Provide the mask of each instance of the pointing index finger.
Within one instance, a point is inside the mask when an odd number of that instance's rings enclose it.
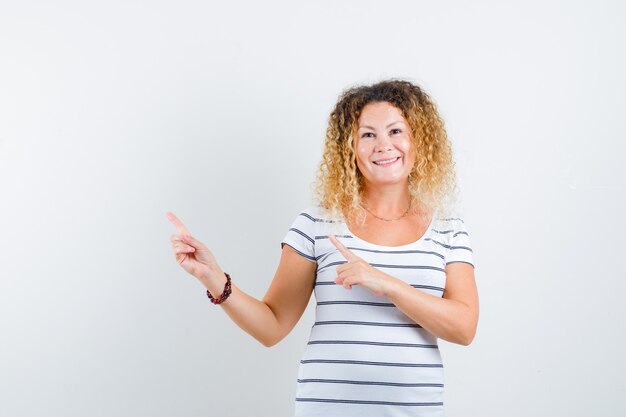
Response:
[[[360,259],[354,254],[341,242],[333,235],[329,235],[329,238],[331,241],[343,256],[349,261]]]
[[[166,212],[166,215],[169,220],[175,225],[181,235],[189,235],[189,233],[187,229],[184,225],[174,214],[170,212]]]

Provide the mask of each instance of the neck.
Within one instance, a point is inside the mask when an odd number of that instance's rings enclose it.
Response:
[[[369,187],[365,186],[361,197],[364,205],[370,210],[378,216],[386,218],[393,218],[404,214],[409,206],[411,201],[411,196],[407,185],[394,185],[379,187]]]

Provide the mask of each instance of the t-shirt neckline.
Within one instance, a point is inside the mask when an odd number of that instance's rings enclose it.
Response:
[[[365,240],[359,237],[348,228],[347,222],[344,221],[344,226],[353,239],[357,242],[373,247],[385,249],[394,250],[411,247],[420,243],[426,239],[427,235],[429,235],[434,226],[437,217],[437,213],[433,213],[429,224],[427,228],[420,238],[413,242],[404,245],[396,246],[388,246],[376,244]]]

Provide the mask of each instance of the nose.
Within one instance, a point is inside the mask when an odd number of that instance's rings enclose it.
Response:
[[[377,138],[375,148],[375,152],[383,152],[388,151],[393,149],[391,138],[386,134],[382,134],[384,135],[378,135]]]

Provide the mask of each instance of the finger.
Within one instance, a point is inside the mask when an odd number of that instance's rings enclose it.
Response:
[[[354,254],[341,242],[333,235],[329,235],[329,238],[331,241],[339,251],[345,258],[345,259],[349,261],[353,261],[361,258],[359,258],[359,257]]]
[[[346,262],[342,264],[341,264],[336,267],[336,272],[338,275],[345,271],[346,271],[352,268],[353,264],[348,263],[350,262]]]
[[[335,283],[339,285],[343,285],[343,283],[346,277],[343,277],[339,275],[337,275],[334,280]]]
[[[180,234],[183,235],[190,234],[185,226],[174,214],[170,212],[166,212],[166,216],[177,228]]]
[[[173,247],[175,251],[182,251],[191,252],[196,250],[196,248],[192,246],[186,244],[180,241],[173,243]]]
[[[337,278],[341,278],[343,280],[350,279],[354,281],[356,279],[360,276],[359,270],[357,269],[350,268],[342,271],[337,271]]]
[[[338,284],[343,286],[346,289],[352,289],[352,285],[354,285],[350,279],[348,278],[339,278],[339,280]]]
[[[175,252],[176,254],[187,253],[191,253],[195,252],[195,248],[187,245],[179,245],[175,248]]]
[[[184,234],[182,235],[181,236],[181,241],[187,244],[196,248],[199,248],[203,246],[202,242],[201,242],[191,235],[189,234]]]
[[[348,284],[350,283],[346,282],[346,279],[339,277],[338,276],[335,280],[335,283],[338,285],[342,286],[347,289],[351,289],[353,284]]]

